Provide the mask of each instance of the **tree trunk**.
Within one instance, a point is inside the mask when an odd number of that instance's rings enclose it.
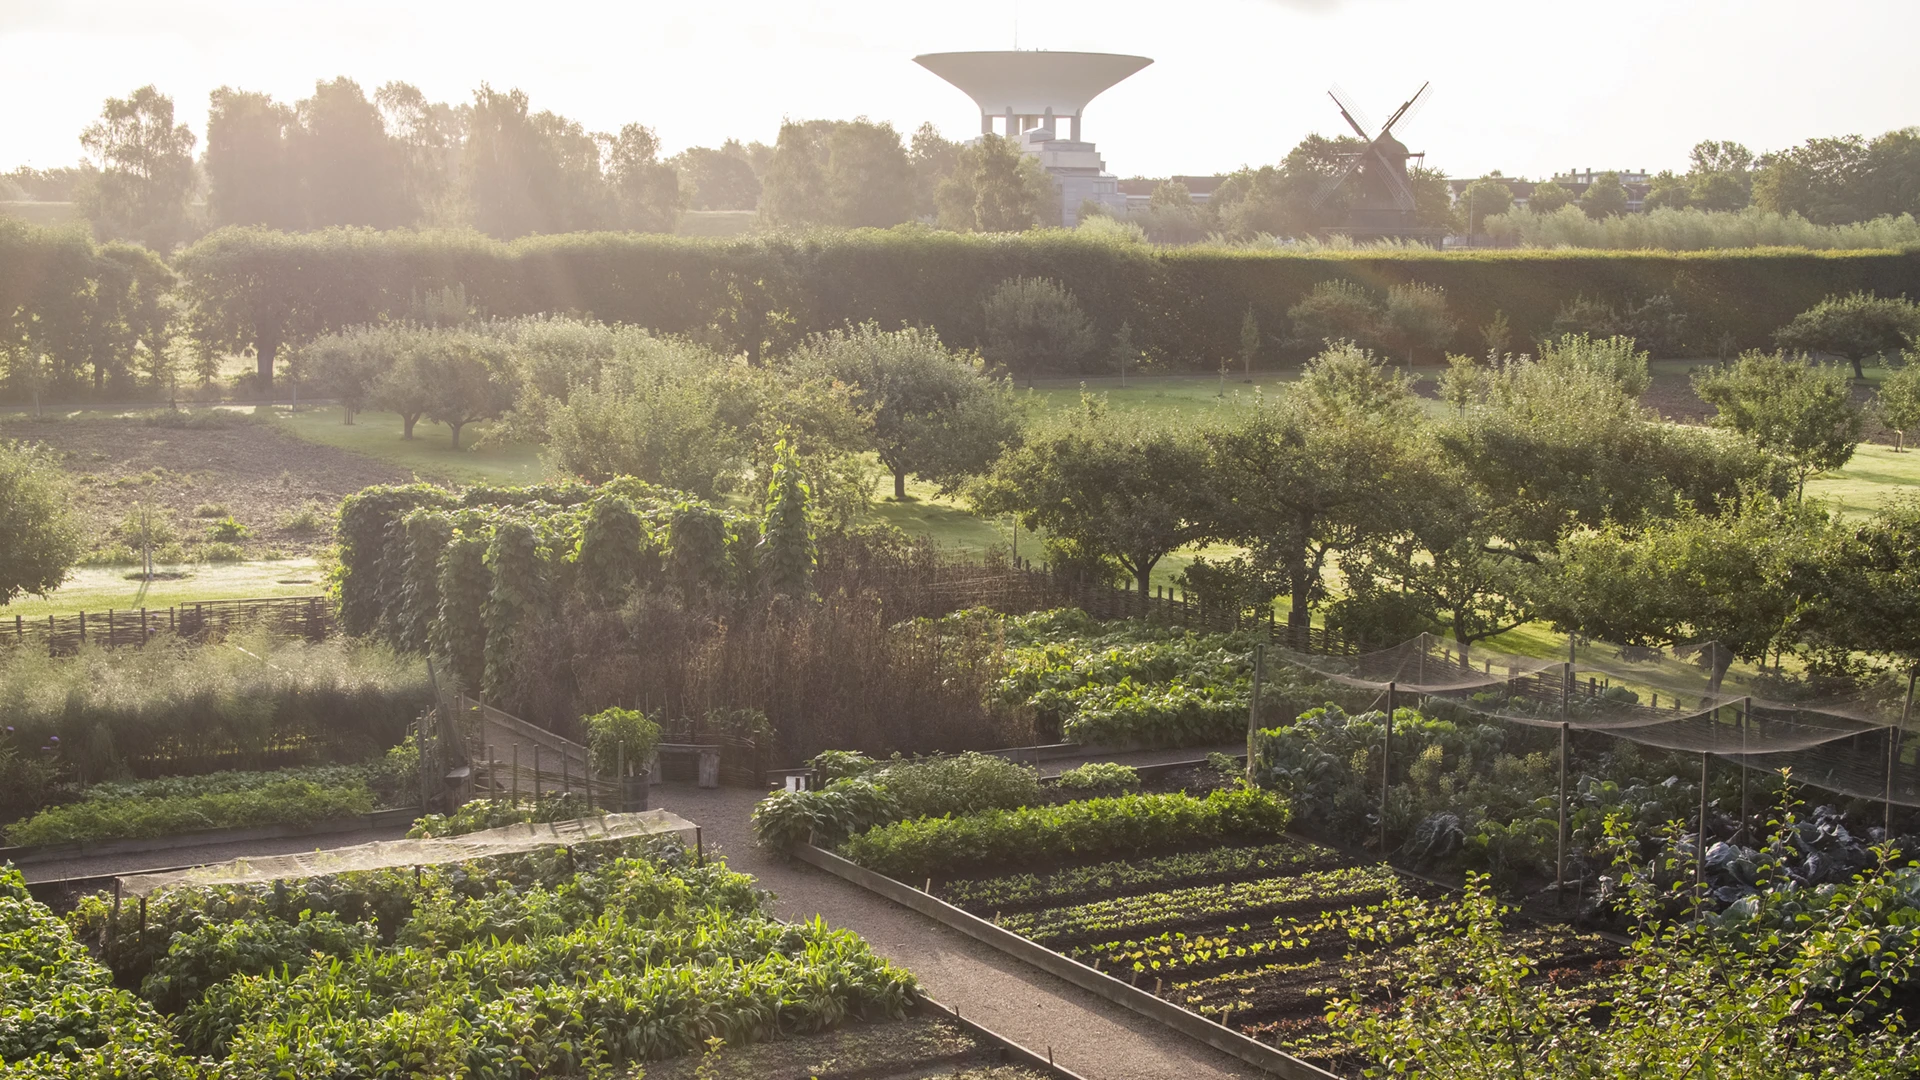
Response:
[[[1863,357],[1859,356],[1853,356],[1848,359],[1850,359],[1856,381],[1864,381]]]
[[[271,388],[273,383],[274,363],[280,343],[277,336],[263,336],[256,338],[257,364],[257,377],[263,393]]]
[[[354,426],[354,416],[355,410],[350,406],[343,406],[343,411],[344,415],[343,424],[347,426]]]
[[[896,501],[904,501],[906,497],[906,472],[902,470],[894,470],[894,497]]]
[[[1151,596],[1151,586],[1150,579],[1152,564],[1148,563],[1136,575],[1139,593],[1143,610]]]
[[[460,438],[461,430],[464,425],[464,421],[456,422],[452,421],[448,421],[448,425],[451,429],[452,441],[452,449],[456,451],[460,449]]]
[[[403,439],[410,440],[414,438],[414,429],[420,415],[419,413],[402,413],[403,425]]]

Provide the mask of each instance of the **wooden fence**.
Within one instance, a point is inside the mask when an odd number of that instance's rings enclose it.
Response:
[[[0,621],[0,640],[21,644],[32,642],[58,655],[71,654],[87,643],[110,647],[143,644],[160,634],[196,641],[217,637],[237,628],[263,626],[280,633],[319,642],[333,632],[335,625],[332,603],[325,596],[301,596],[191,602],[165,608],[123,609],[29,618],[15,615],[9,626]]]

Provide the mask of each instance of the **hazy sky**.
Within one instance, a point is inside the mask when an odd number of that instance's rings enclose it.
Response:
[[[391,79],[411,81],[436,100],[463,101],[480,82],[526,90],[533,102],[603,131],[637,119],[658,131],[669,152],[734,137],[772,141],[782,117],[887,119],[904,133],[931,119],[950,137],[970,137],[979,125],[970,100],[909,60],[920,52],[1014,47],[1031,48],[1139,53],[1157,61],[1089,106],[1083,129],[1118,175],[1202,174],[1276,160],[1306,132],[1342,130],[1325,92],[1335,82],[1381,119],[1423,81],[1433,81],[1432,99],[1400,136],[1451,175],[1539,175],[1571,168],[1683,168],[1687,149],[1700,138],[1733,138],[1760,152],[1822,134],[1875,133],[1920,122],[1920,66],[1912,58],[1920,23],[1917,0],[1655,0],[1645,3],[1382,0],[1221,0],[1205,3],[977,0],[959,3],[714,0],[700,4],[400,0],[287,3],[270,0],[0,0],[0,130],[0,168],[70,164],[80,156],[77,133],[96,116],[103,98],[155,82],[203,140],[208,91],[225,84],[293,100],[310,94],[315,80],[345,74],[370,90]]]

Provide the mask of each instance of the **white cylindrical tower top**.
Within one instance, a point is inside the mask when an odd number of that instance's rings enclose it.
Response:
[[[916,62],[968,94],[977,103],[983,116],[1036,116],[1077,117],[1094,97],[1152,63],[1150,58],[1121,54],[1033,51],[984,51],[923,54],[914,58]]]

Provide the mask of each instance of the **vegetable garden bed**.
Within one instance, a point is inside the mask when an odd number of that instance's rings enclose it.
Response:
[[[1261,1043],[1334,1071],[1351,1071],[1359,1064],[1330,1036],[1324,1013],[1330,1000],[1393,989],[1407,972],[1395,955],[1407,942],[1370,940],[1368,932],[1387,908],[1404,897],[1440,894],[1442,887],[1408,879],[1381,864],[1356,861],[1325,847],[1288,840],[1264,845],[1213,847],[1164,856],[1095,863],[1005,876],[931,881],[932,895],[1034,943]],[[1584,981],[1618,967],[1619,949],[1602,938],[1517,923],[1511,929],[1547,958],[1542,975],[1562,985]]]

